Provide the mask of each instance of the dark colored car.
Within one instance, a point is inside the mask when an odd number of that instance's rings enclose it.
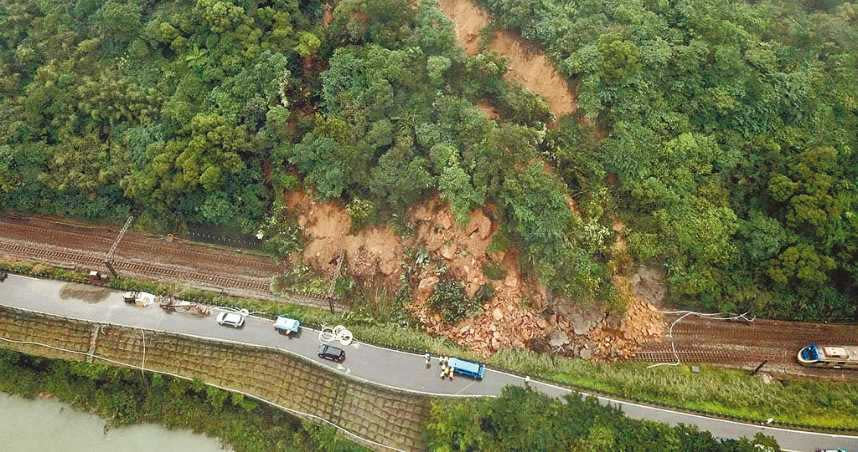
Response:
[[[340,362],[344,361],[345,357],[345,351],[339,348],[330,345],[322,344],[319,349],[318,356],[323,359],[332,360],[330,361]]]

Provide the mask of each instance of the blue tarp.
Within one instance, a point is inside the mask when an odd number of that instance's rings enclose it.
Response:
[[[280,330],[293,332],[297,332],[300,326],[300,322],[298,320],[292,319],[286,317],[278,316],[274,324],[274,328]]]
[[[454,372],[463,375],[478,379],[482,379],[485,372],[485,365],[455,358],[450,358],[448,364],[453,368]]]

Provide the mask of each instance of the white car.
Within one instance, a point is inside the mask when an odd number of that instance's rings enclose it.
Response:
[[[221,312],[216,319],[218,323],[223,326],[229,326],[235,328],[240,328],[244,326],[245,320],[245,316],[238,312]]]

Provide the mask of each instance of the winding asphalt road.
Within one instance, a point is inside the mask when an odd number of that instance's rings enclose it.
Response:
[[[274,348],[306,357],[356,379],[403,390],[441,396],[473,397],[498,395],[505,385],[525,385],[521,377],[490,369],[481,382],[458,377],[452,381],[439,379],[438,361],[433,359],[431,369],[426,369],[424,356],[374,346],[356,341],[345,347],[347,357],[342,365],[319,359],[316,355],[320,341],[318,332],[305,327],[299,337],[287,338],[275,333],[270,320],[249,316],[243,329],[238,330],[217,325],[213,316],[204,318],[182,313],[168,313],[156,306],[140,307],[124,303],[118,291],[14,275],[0,285],[0,305],[87,321],[188,335],[214,340]],[[759,432],[772,436],[787,450],[805,450],[845,448],[858,452],[858,436],[852,436],[802,431],[756,425],[713,418],[598,396],[603,403],[618,406],[631,418],[659,421],[674,425],[682,423],[696,426],[722,438],[750,437]],[[570,389],[532,380],[530,386],[550,396],[559,397],[569,393]],[[87,292],[101,291],[97,301],[89,301],[67,295],[76,291],[67,289],[80,289]]]

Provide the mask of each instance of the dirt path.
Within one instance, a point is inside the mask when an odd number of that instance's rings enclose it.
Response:
[[[553,114],[558,118],[575,112],[577,107],[574,93],[567,81],[558,71],[542,51],[535,45],[528,42],[515,33],[507,31],[497,31],[488,48],[502,55],[509,60],[509,70],[504,78],[513,81],[538,94],[546,99]],[[439,5],[442,10],[454,23],[457,39],[468,54],[473,55],[479,52],[479,32],[491,22],[489,14],[469,0],[440,0]]]

